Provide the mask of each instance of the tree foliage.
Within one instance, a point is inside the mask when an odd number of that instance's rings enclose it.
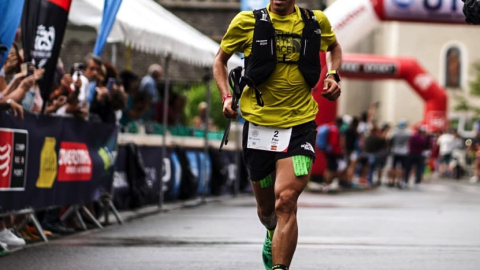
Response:
[[[187,102],[185,110],[187,124],[192,124],[193,119],[198,113],[198,106],[202,101],[206,101],[206,83],[200,83],[191,86],[189,90],[185,93],[187,97]],[[211,82],[211,101],[209,110],[210,112],[210,116],[213,120],[215,126],[219,129],[223,129],[226,125],[227,121],[222,112],[223,108],[221,101],[220,95],[215,83]]]
[[[474,80],[470,82],[471,95],[480,96],[480,62],[479,62],[472,64],[474,75],[475,73]]]

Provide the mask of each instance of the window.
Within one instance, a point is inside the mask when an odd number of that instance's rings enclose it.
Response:
[[[461,84],[461,75],[462,71],[461,68],[462,64],[461,59],[461,52],[459,48],[454,46],[447,49],[445,57],[445,86],[448,88],[460,88]]]

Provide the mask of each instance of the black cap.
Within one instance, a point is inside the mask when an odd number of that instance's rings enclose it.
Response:
[[[8,50],[7,46],[6,46],[2,44],[0,44],[0,51],[4,51]]]

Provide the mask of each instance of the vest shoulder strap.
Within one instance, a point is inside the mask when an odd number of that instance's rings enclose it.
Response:
[[[308,9],[300,8],[299,7],[301,15],[304,22],[309,21],[316,21],[316,18],[312,10]]]
[[[256,21],[260,20],[261,21],[265,21],[271,23],[271,21],[270,17],[266,8],[261,8],[263,9],[257,9],[253,10],[254,18],[255,16]]]

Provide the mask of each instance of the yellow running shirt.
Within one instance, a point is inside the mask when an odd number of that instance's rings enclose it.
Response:
[[[299,69],[297,64],[277,63],[276,68],[269,78],[257,88],[261,91],[265,106],[261,107],[257,104],[254,90],[246,87],[242,94],[240,105],[241,115],[248,121],[260,125],[287,128],[314,120],[318,111],[318,106],[311,93],[311,89],[305,81]],[[223,51],[229,54],[241,51],[246,56],[250,55],[254,31],[255,19],[252,11],[245,11],[239,13],[232,21],[220,45]],[[295,33],[301,36],[304,25],[298,6],[295,7],[296,12],[286,16],[281,16],[268,12],[276,32],[277,33]],[[276,35],[276,42],[277,58],[294,61],[298,61],[301,39]],[[335,35],[327,18],[321,11],[315,10],[314,13],[319,23],[321,31],[321,51],[325,51],[336,39]]]

